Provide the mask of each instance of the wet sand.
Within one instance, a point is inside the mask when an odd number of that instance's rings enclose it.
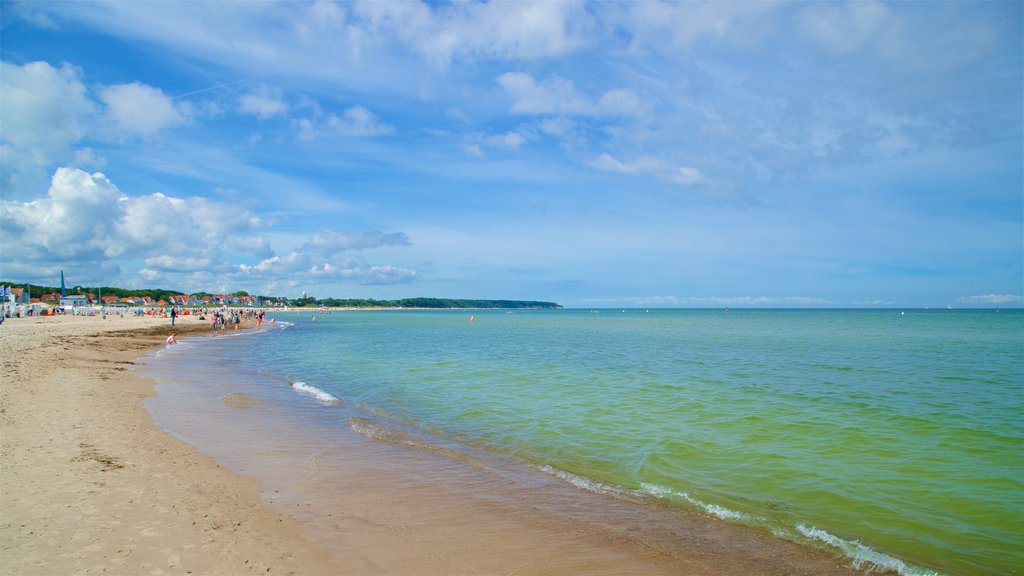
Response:
[[[180,378],[208,384],[213,402],[185,394],[162,408],[172,414],[176,408],[203,425],[191,430],[205,455],[155,426],[142,403],[153,394],[153,383],[135,372],[132,362],[162,344],[170,329],[168,320],[70,318],[8,320],[0,330],[0,349],[4,350],[0,421],[3,429],[0,477],[0,572],[7,574],[97,573],[134,574],[685,574],[852,574],[848,559],[776,539],[768,533],[630,499],[578,489],[557,478],[503,460],[420,445],[404,433],[351,417],[325,441],[322,434],[304,446],[314,422],[283,422],[283,412],[256,391],[209,377],[211,366],[184,367]],[[209,334],[207,324],[179,318],[178,336],[191,324],[197,333]]]

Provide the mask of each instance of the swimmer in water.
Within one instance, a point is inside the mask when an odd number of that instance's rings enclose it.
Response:
[[[166,344],[168,345],[172,345],[177,344],[176,336],[172,333],[166,340]]]

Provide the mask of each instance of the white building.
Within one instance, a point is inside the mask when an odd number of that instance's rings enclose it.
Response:
[[[87,297],[83,295],[70,295],[61,297],[59,304],[61,307],[68,308],[72,308],[87,307],[91,305]]]

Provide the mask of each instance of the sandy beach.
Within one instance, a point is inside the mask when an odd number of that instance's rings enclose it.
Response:
[[[2,436],[0,455],[0,572],[7,574],[311,574],[344,573],[343,567],[334,566],[325,552],[310,544],[296,520],[269,509],[260,499],[257,482],[229,472],[188,445],[157,429],[141,403],[153,392],[152,383],[129,370],[134,359],[163,343],[172,330],[169,319],[65,316],[7,320],[0,329],[0,347],[3,351],[0,421]],[[209,333],[209,325],[194,318],[182,317],[173,330],[179,336],[194,332]]]
[[[0,571],[4,574],[697,574],[851,574],[848,559],[778,540],[765,532],[729,525],[702,516],[671,513],[672,533],[640,535],[644,527],[602,525],[587,518],[586,510],[606,506],[603,496],[578,490],[580,516],[557,515],[497,494],[493,473],[453,462],[447,474],[462,474],[461,485],[475,488],[466,494],[439,488],[436,482],[400,474],[408,447],[366,439],[364,450],[389,452],[388,468],[376,468],[365,456],[337,453],[334,472],[326,457],[316,471],[318,483],[331,483],[326,496],[301,513],[288,514],[282,504],[268,501],[266,481],[233,472],[157,427],[142,402],[154,394],[153,383],[131,369],[136,359],[161,346],[171,330],[169,319],[48,317],[8,320],[0,329],[3,363],[0,414],[2,441],[0,484]],[[219,405],[251,414],[254,405],[243,393],[225,393]],[[209,333],[208,325],[186,316],[173,330],[180,336]]]

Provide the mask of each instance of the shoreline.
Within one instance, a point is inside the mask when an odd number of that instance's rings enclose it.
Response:
[[[210,333],[206,322],[181,320],[172,328],[168,319],[58,316],[10,319],[0,329],[0,346],[5,350],[0,395],[0,461],[0,534],[3,574],[109,573],[132,574],[194,573],[249,574],[310,574],[342,571],[323,550],[311,543],[298,520],[270,509],[260,498],[258,481],[229,472],[210,457],[156,427],[142,402],[154,394],[154,382],[134,373],[129,365],[160,346],[171,331],[181,336]]]
[[[774,539],[771,535],[694,514],[672,515],[673,530],[646,541],[627,528],[605,524],[592,516],[552,515],[537,504],[493,499],[495,475],[458,462],[430,460],[433,480],[408,474],[422,472],[423,454],[404,444],[365,437],[331,451],[331,458],[320,458],[313,484],[329,485],[328,495],[305,501],[306,493],[292,494],[293,514],[270,494],[275,484],[242,452],[246,469],[233,471],[208,445],[187,443],[156,423],[143,401],[155,397],[155,381],[125,368],[160,347],[171,328],[167,319],[97,319],[60,317],[19,320],[0,327],[0,346],[21,351],[5,359],[0,404],[3,469],[0,473],[4,574],[113,572],[118,573],[426,574],[561,573],[722,575],[729,574],[858,574],[847,558]],[[306,481],[298,470],[282,466],[283,456],[271,453],[265,463],[284,485]],[[562,486],[580,509],[601,507],[606,497]],[[226,395],[214,405],[243,414],[259,413],[243,396]],[[462,473],[480,488],[461,492],[445,487],[444,481]],[[207,324],[180,320],[175,333],[210,334]],[[208,365],[194,365],[203,385],[215,385]]]

